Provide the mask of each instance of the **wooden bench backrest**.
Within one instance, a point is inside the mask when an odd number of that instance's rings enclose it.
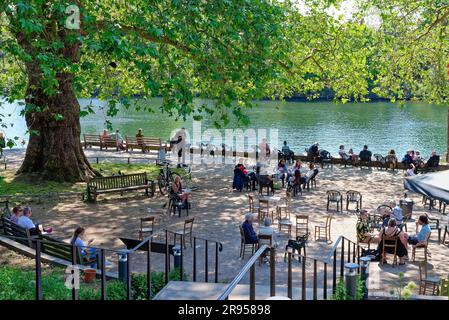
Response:
[[[132,137],[126,136],[126,140],[125,138],[127,144],[131,144],[136,145],[143,144],[147,146],[160,146],[161,144],[161,140],[160,138],[148,137],[136,138],[138,137]]]
[[[12,239],[22,244],[32,247],[32,242],[31,242],[29,230],[26,229],[18,225],[6,218],[2,218],[3,230],[5,235],[15,237],[19,237],[24,239]]]
[[[42,241],[41,244],[41,248],[42,252],[52,256],[58,258],[69,261],[72,261],[72,247],[66,243],[62,241],[52,238],[48,236],[41,236]],[[79,248],[77,248],[77,253],[76,255],[77,263],[81,263],[82,259],[81,252]]]
[[[99,135],[84,134],[84,138],[85,142],[100,142],[101,138],[101,136]]]
[[[135,174],[123,175],[118,176],[102,177],[98,177],[90,179],[87,183],[89,187],[93,187],[99,190],[116,189],[137,186],[144,185],[148,183],[147,174],[145,173],[139,173]]]
[[[101,140],[102,142],[107,144],[111,144],[115,145],[117,142],[117,141],[115,137],[109,137],[105,138],[101,138]]]

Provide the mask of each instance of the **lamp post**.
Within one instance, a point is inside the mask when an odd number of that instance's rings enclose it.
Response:
[[[354,263],[347,263],[346,262],[345,267],[347,270],[345,277],[346,289],[347,294],[350,296],[353,301],[356,298],[357,284],[357,273],[356,271],[359,266],[358,264]]]

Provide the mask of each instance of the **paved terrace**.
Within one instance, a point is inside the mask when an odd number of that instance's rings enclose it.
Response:
[[[122,236],[136,238],[140,223],[140,218],[148,215],[148,207],[156,217],[156,229],[161,231],[165,229],[174,230],[182,229],[184,219],[166,215],[162,206],[166,201],[166,197],[158,195],[154,198],[147,198],[138,193],[132,193],[121,197],[117,195],[101,196],[96,204],[88,204],[78,200],[65,200],[31,204],[34,209],[34,219],[46,225],[53,226],[55,236],[68,240],[76,226],[81,225],[87,228],[86,239],[95,238],[95,245],[111,248],[124,248],[118,237]],[[246,193],[233,192],[231,188],[233,165],[192,166],[193,180],[187,185],[199,187],[192,195],[192,209],[189,216],[195,218],[194,235],[223,243],[223,249],[219,257],[219,282],[228,282],[236,275],[246,261],[239,259],[240,237],[238,228],[248,207]],[[363,207],[368,210],[374,210],[379,205],[392,199],[400,199],[404,195],[402,171],[391,172],[354,168],[343,168],[336,164],[333,168],[320,170],[317,188],[303,194],[293,199],[292,205],[293,213],[309,214],[311,231],[315,224],[324,222],[326,214],[326,190],[335,189],[343,192],[351,189],[360,191],[363,196]],[[370,265],[371,279],[370,290],[389,291],[397,282],[397,274],[404,271],[406,280],[418,281],[418,264],[411,261],[404,266],[393,267],[389,265],[379,266],[377,262]],[[449,250],[447,245],[438,244],[437,233],[433,232],[429,247],[431,254],[429,260],[431,273],[444,277],[448,277]],[[339,213],[332,211],[334,215],[331,232],[334,241],[341,235],[355,241],[355,225],[357,217],[354,211]],[[287,241],[287,234],[283,232],[278,236],[279,248],[276,261],[276,278],[279,285],[285,285],[287,277],[286,264],[283,259],[283,248]],[[324,242],[311,240],[307,248],[308,256],[323,260],[333,245]],[[444,224],[448,223],[447,216],[442,216],[435,210],[430,212],[421,206],[421,196],[408,194],[415,201],[414,216],[427,212],[433,217],[440,217]],[[268,284],[269,274],[269,267],[265,264],[256,268],[257,280],[259,284]],[[144,255],[137,254],[133,259],[133,271],[140,272],[145,270]],[[192,260],[192,249],[188,246],[185,252],[185,268],[191,280]],[[296,260],[293,265],[293,284],[298,287],[301,282],[300,265]],[[164,255],[153,254],[153,269],[164,270]],[[122,156],[129,157],[127,153],[87,151],[88,156]],[[12,168],[18,165],[23,153],[15,150],[9,157]],[[209,280],[213,282],[213,268],[214,248],[210,248]],[[204,244],[197,244],[199,265],[204,262]],[[204,281],[204,267],[198,265],[198,281]],[[146,161],[155,155],[143,155],[138,152],[132,155]],[[322,283],[322,270],[318,269],[318,284]],[[310,276],[313,269],[311,263],[307,263],[307,271]],[[328,271],[329,286],[331,283],[331,267]],[[409,226],[409,231],[415,230],[412,222]],[[111,271],[116,270],[116,264],[112,264]],[[248,283],[247,276],[241,283]],[[116,261],[115,257],[110,257],[110,261]],[[306,287],[312,286],[309,280]]]

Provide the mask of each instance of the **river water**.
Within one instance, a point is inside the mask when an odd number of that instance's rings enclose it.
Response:
[[[260,135],[245,140],[245,144],[254,145],[265,133],[272,145],[279,144],[286,139],[292,149],[301,152],[313,142],[318,141],[321,147],[335,154],[340,144],[344,144],[348,148],[353,148],[357,153],[366,143],[374,153],[386,154],[392,147],[401,155],[409,148],[419,150],[426,156],[434,149],[441,153],[445,152],[447,137],[447,107],[417,103],[411,103],[401,107],[396,104],[382,102],[359,104],[337,104],[330,102],[281,102],[266,101],[258,103],[257,107],[246,112],[251,120],[251,124],[244,129],[248,133],[255,132]],[[101,109],[103,102],[87,99],[80,99],[81,106],[85,106],[92,103],[97,114],[83,117],[81,121],[83,133],[100,133],[104,127],[105,120],[109,119],[115,128],[120,128],[123,135],[134,135],[138,128],[143,128],[146,136],[157,136],[166,141],[176,129],[184,125],[194,139],[192,131],[194,126],[201,135],[196,134],[195,138],[218,145],[218,137],[211,141],[210,129],[214,127],[210,121],[205,120],[194,124],[193,118],[182,121],[175,121],[167,115],[157,111],[161,99],[154,99],[147,103],[157,112],[125,110],[113,118],[106,117],[106,111]],[[21,105],[3,103],[0,111],[6,118],[2,121],[9,126],[1,129],[9,137],[26,138],[26,128],[24,120],[20,115]],[[227,135],[224,130],[220,130],[223,138]]]

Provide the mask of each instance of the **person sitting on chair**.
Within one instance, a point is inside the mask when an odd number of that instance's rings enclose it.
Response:
[[[438,167],[440,159],[440,157],[441,156],[437,155],[436,151],[432,151],[431,155],[427,162],[426,163],[426,168],[433,169]]]
[[[246,170],[242,164],[237,164],[234,169],[233,188],[234,189],[238,191],[242,191],[245,184],[246,176],[244,172]]]
[[[18,222],[19,218],[23,215],[23,211],[22,207],[18,206],[17,206],[12,209],[12,211],[13,213],[9,219],[16,224],[18,224]]]
[[[103,140],[109,138],[109,133],[108,129],[104,129],[102,134],[101,137]]]
[[[42,232],[40,227],[37,223],[36,226],[32,220],[31,221],[32,212],[31,208],[27,207],[23,209],[23,214],[18,220],[18,225],[30,231],[30,235],[40,235],[43,231],[47,233],[51,233],[52,232],[52,228],[42,228]]]
[[[283,144],[282,149],[282,153],[286,160],[293,160],[294,158],[294,152],[291,150],[287,144],[287,141],[284,141]]]
[[[407,150],[406,153],[403,158],[401,162],[405,165],[404,166],[408,168],[411,165],[409,164],[413,164],[413,150]]]
[[[246,244],[257,244],[259,240],[257,235],[255,231],[254,230],[253,225],[254,217],[252,213],[247,213],[245,216],[245,220],[242,224],[242,228],[244,233],[245,241]]]
[[[348,152],[346,152],[344,145],[340,145],[339,150],[339,154],[341,158],[345,161],[351,160],[351,154],[350,156]]]
[[[310,146],[308,150],[308,155],[312,161],[313,162],[319,162],[320,155],[319,148],[319,144],[320,143],[316,142]]]
[[[382,253],[383,247],[383,242],[382,238],[385,236],[392,237],[396,237],[399,239],[396,243],[397,248],[396,249],[396,254],[399,258],[399,265],[404,265],[405,263],[404,259],[407,255],[407,239],[408,235],[399,229],[394,218],[391,218],[388,222],[388,226],[380,231],[379,236],[380,241],[378,247],[378,252]],[[387,246],[386,253],[394,254],[393,248]],[[390,241],[386,240],[386,244],[394,244]],[[385,257],[383,255],[384,262],[386,262]]]
[[[187,206],[188,204],[188,199],[189,195],[188,193],[183,191],[181,179],[180,175],[176,175],[170,189],[170,195],[174,197],[176,199],[178,199],[183,202],[183,204]]]
[[[409,176],[415,176],[415,172],[416,168],[414,164],[412,163],[411,162],[408,166],[408,169],[406,171],[406,175]]]
[[[410,236],[408,238],[408,243],[414,246],[424,244],[426,243],[428,235],[431,231],[428,218],[426,215],[421,215],[416,223],[416,235]],[[420,226],[421,226],[421,230],[418,232]]]
[[[360,215],[356,225],[357,240],[361,243],[367,243],[369,244],[373,242],[378,242],[379,238],[374,234],[369,232],[369,227],[368,218],[369,218],[367,210],[361,210]]]
[[[272,247],[276,248],[277,246],[277,242],[276,235],[272,226],[272,221],[270,218],[266,217],[263,222],[263,227],[262,225],[259,229],[259,247],[263,245],[267,245],[268,247],[264,253],[262,255],[262,259],[266,261],[266,255],[267,253],[270,249]],[[267,236],[271,237],[271,244],[270,246],[270,241],[267,239],[260,239],[260,236]]]
[[[398,160],[394,149],[391,149],[386,157],[386,161],[390,168],[390,169],[394,169],[398,167],[397,166]]]
[[[85,233],[85,228],[79,226],[75,229],[74,234],[71,239],[70,244],[79,247],[84,258],[85,257],[91,257],[91,256],[96,254],[97,252],[95,248],[88,248],[94,240],[95,239],[91,239],[87,241],[87,246],[86,244],[82,239],[82,237]]]
[[[284,161],[283,159],[280,159],[276,168],[276,172],[277,172],[282,182],[282,187],[286,186],[285,185],[285,181],[287,178],[287,182],[290,176],[287,166]]]
[[[142,138],[144,137],[143,130],[144,129],[139,128],[135,136],[137,138]]]
[[[305,175],[305,177],[301,177],[303,184],[307,183],[312,177],[318,173],[318,169],[316,169],[314,164],[312,162],[310,163],[309,164],[309,169]]]
[[[360,161],[366,162],[370,162],[371,160],[372,152],[368,150],[368,146],[366,145],[364,145],[363,149],[359,154]]]

